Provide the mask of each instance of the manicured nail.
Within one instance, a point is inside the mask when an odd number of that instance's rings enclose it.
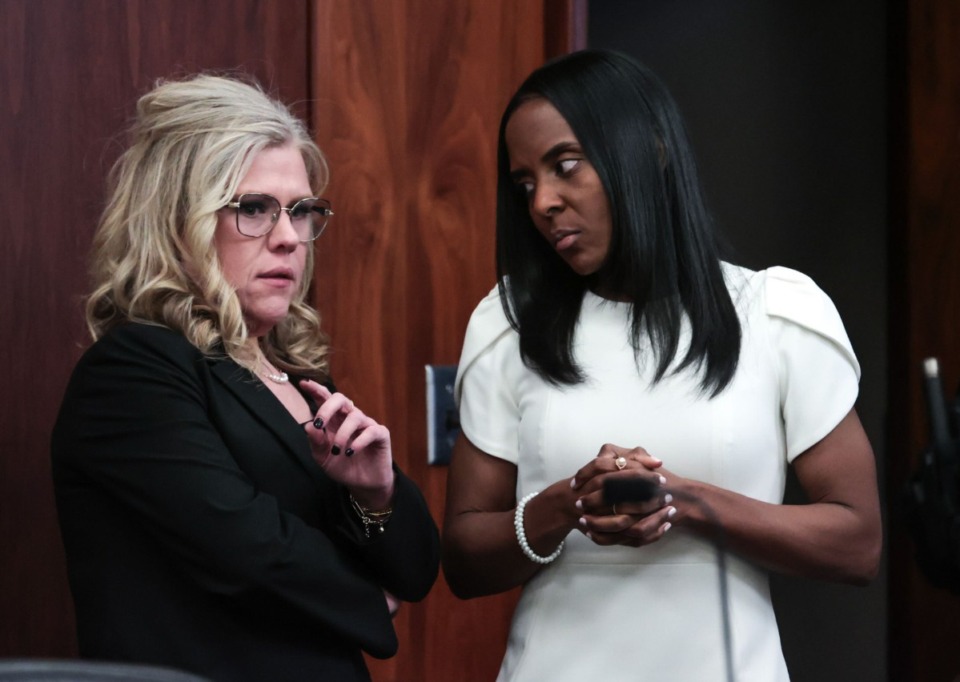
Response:
[[[676,508],[674,507],[669,507],[667,511],[667,517],[670,518],[674,517],[677,512]]]
[[[672,495],[668,493],[664,496],[663,501],[665,505],[666,505],[670,504],[673,500],[674,499]]]
[[[660,475],[659,477],[659,481],[661,485],[665,485],[667,482],[666,478],[664,476]]]
[[[670,530],[671,526],[673,525],[668,522],[661,527],[663,533],[665,533]]]
[[[587,525],[587,521],[585,517],[580,517],[579,520],[579,524],[584,527],[588,526]]]
[[[349,457],[353,456],[355,451],[354,452],[353,448],[348,447],[345,451],[345,456]]]
[[[576,478],[572,478],[570,482],[570,487],[572,488],[576,488],[577,483]]]
[[[581,499],[578,499],[575,504],[576,508],[579,510],[583,510],[583,504]]]
[[[331,453],[334,455],[339,455],[341,451],[339,446],[335,445],[334,444],[331,448]]]
[[[324,428],[324,421],[321,417],[317,417],[313,422],[314,427],[319,430]]]

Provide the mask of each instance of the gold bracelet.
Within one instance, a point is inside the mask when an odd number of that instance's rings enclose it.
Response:
[[[349,497],[351,505],[363,524],[365,536],[370,539],[370,527],[375,525],[380,533],[384,533],[386,524],[390,519],[393,512],[392,506],[382,510],[371,510],[360,505],[351,493]]]

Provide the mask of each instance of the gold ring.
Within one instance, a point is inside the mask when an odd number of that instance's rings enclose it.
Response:
[[[627,461],[623,456],[615,458],[615,464],[618,470],[622,470],[626,467]]]

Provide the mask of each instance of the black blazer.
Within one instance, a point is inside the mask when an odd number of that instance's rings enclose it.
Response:
[[[261,381],[229,359],[205,356],[177,332],[157,326],[125,324],[113,330],[84,353],[69,383],[52,438],[52,463],[57,505],[75,606],[80,650],[84,657],[168,665],[224,681],[369,680],[361,649],[378,658],[394,655],[398,643],[382,589],[405,601],[418,601],[427,594],[439,571],[438,531],[416,486],[398,471],[394,513],[385,531],[367,540],[341,486],[327,477],[311,457],[306,433]]]

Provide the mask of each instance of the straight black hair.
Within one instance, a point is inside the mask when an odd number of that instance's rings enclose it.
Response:
[[[656,364],[655,382],[663,378],[677,355],[684,313],[690,322],[691,340],[686,354],[674,371],[678,373],[689,368],[702,373],[700,387],[712,397],[721,392],[735,376],[742,334],[735,307],[724,281],[718,244],[698,176],[695,159],[676,103],[654,74],[629,56],[607,50],[584,50],[557,59],[537,69],[524,81],[505,109],[499,129],[497,204],[497,269],[500,298],[510,323],[519,334],[522,360],[542,377],[555,384],[576,384],[585,378],[573,355],[573,341],[584,293],[598,282],[632,302],[631,343],[639,362],[642,336],[649,338]],[[539,98],[548,101],[567,122],[601,181],[609,201],[612,224],[611,248],[599,271],[588,277],[579,276],[560,258],[533,226],[526,194],[512,181],[504,131],[515,110],[526,101]]]

